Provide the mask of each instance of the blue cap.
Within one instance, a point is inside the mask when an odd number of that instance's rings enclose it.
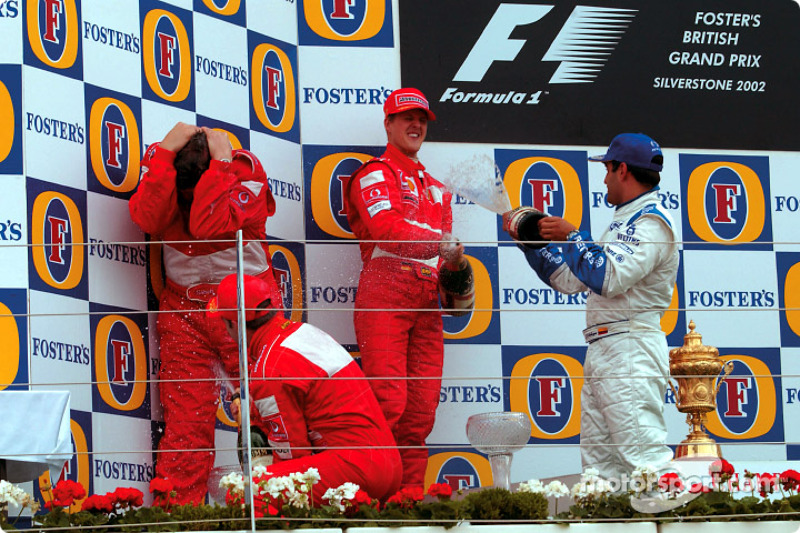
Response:
[[[616,136],[612,141],[606,154],[588,157],[589,161],[597,161],[602,162],[615,161],[624,162],[628,165],[659,172],[663,169],[663,164],[654,163],[652,160],[655,156],[663,156],[661,149],[657,142],[645,135],[640,133],[624,133]]]

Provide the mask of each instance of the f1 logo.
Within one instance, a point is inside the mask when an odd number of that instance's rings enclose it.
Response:
[[[590,83],[598,74],[638,10],[576,6],[545,54],[542,60],[559,62],[559,66],[551,78],[549,83]],[[527,41],[519,39],[511,39],[510,35],[518,27],[539,21],[555,6],[512,4],[501,3],[497,9],[453,79],[462,82],[480,82],[495,61],[514,61]]]
[[[514,61],[526,41],[517,39],[509,39],[510,35],[517,26],[530,24],[539,20],[551,10],[554,6],[511,4],[500,4],[452,81],[480,82],[494,61]]]

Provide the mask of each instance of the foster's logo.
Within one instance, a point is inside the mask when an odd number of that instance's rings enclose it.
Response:
[[[147,355],[140,326],[129,317],[113,314],[109,314],[98,319],[93,316],[92,321],[96,323],[94,341],[94,370],[97,394],[102,401],[100,406],[95,405],[95,409],[116,414],[127,414],[143,417],[149,416],[147,373]]]
[[[236,14],[239,10],[241,6],[241,0],[202,0],[203,5],[212,12],[224,16],[231,16]]]
[[[46,66],[63,71],[75,65],[80,41],[79,26],[79,14],[75,0],[28,0],[26,5],[28,42],[33,55]]]
[[[354,235],[350,229],[347,219],[347,205],[345,201],[345,188],[350,175],[354,172],[365,162],[373,158],[371,154],[356,152],[336,152],[330,153],[329,149],[313,147],[304,148],[304,166],[306,170],[307,190],[311,192],[306,195],[306,212],[311,212],[313,223],[309,225],[309,239],[353,239]]]
[[[725,355],[720,357],[724,361],[733,361],[734,365],[731,374],[723,381],[716,398],[717,410],[709,413],[707,427],[712,434],[723,439],[736,440],[758,439],[765,440],[773,429],[780,429],[780,416],[778,412],[776,390],[780,390],[780,386],[776,387],[774,375],[780,374],[779,370],[774,371],[763,359],[747,355]],[[779,359],[775,354],[774,359]]]
[[[494,482],[489,461],[483,456],[476,453],[460,451],[446,452],[434,454],[429,457],[425,477],[425,487],[435,483],[446,483],[455,491],[463,489],[491,486]]]
[[[13,78],[9,76],[7,81],[4,70],[0,68],[0,124],[4,124],[0,131],[0,172],[19,173],[22,169],[19,145],[20,133],[20,123],[16,114],[20,106],[20,75],[18,69]],[[18,148],[11,155],[16,142]],[[7,86],[5,80],[11,87]]]
[[[36,196],[31,209],[31,238],[33,246],[31,253],[34,268],[40,280],[46,285],[45,290],[51,291],[55,289],[61,291],[79,290],[85,284],[84,275],[85,254],[83,226],[80,210],[72,198],[63,193],[55,191],[45,191]]]
[[[509,392],[510,411],[527,412],[531,418],[532,426],[531,436],[535,439],[557,440],[575,437],[580,433],[580,394],[583,382],[583,368],[580,362],[574,358],[563,354],[553,353],[539,353],[526,356],[518,360],[512,369]]]
[[[9,388],[14,389],[13,384],[27,383],[27,352],[26,348],[27,330],[27,322],[25,318],[27,311],[27,291],[23,289],[0,289],[0,391]]]
[[[265,42],[255,46],[252,52],[251,66],[253,111],[255,115],[252,122],[260,124],[269,132],[278,134],[282,137],[296,142],[300,139],[296,125],[297,95],[295,77],[296,49],[287,45],[274,42]]]
[[[59,481],[68,479],[79,483],[86,489],[87,495],[94,493],[90,459],[92,455],[90,446],[92,441],[91,426],[91,414],[78,411],[72,411],[70,425],[73,454],[70,460],[66,462],[57,479],[52,479],[48,470],[39,477],[39,487],[43,482],[47,482],[54,487]],[[74,502],[70,508],[70,512],[76,512],[80,511],[83,499]],[[42,497],[41,490],[37,490],[36,495],[40,501],[49,501],[52,495],[45,499]]]
[[[108,97],[101,97],[92,104],[90,112],[89,136],[90,142],[90,159],[92,170],[99,183],[106,189],[119,194],[130,193],[135,189],[139,179],[139,155],[140,139],[139,128],[133,111],[123,101]]]
[[[491,280],[497,276],[497,254],[496,249],[479,248],[468,248],[465,255],[473,269],[473,277],[475,285],[475,302],[473,310],[462,316],[456,317],[443,314],[443,322],[444,338],[450,341],[461,341],[493,343],[499,342],[499,320],[493,320],[494,314],[491,310],[497,307],[497,298]]]
[[[778,253],[776,258],[779,280],[783,280],[783,290],[779,292],[780,303],[779,307],[783,309],[781,323],[781,345],[786,346],[800,346],[800,254],[790,253]]]
[[[661,318],[660,325],[663,332],[668,336],[675,330],[679,316],[679,291],[676,283],[673,287],[673,291],[671,301],[667,309]]]
[[[298,249],[296,253],[290,250],[291,242],[284,245],[273,244],[269,246],[275,277],[282,295],[284,309],[291,311],[287,318],[297,321],[303,321],[303,288],[302,271],[297,256],[303,249]]]
[[[676,281],[673,287],[671,300],[660,321],[660,326],[667,338],[667,342],[669,346],[679,346],[683,344],[684,340],[683,336],[687,330],[686,325],[686,315],[683,309],[686,305],[684,293],[684,276],[683,251],[680,250],[681,260],[679,264]]]
[[[577,227],[582,227],[584,206],[587,202],[587,195],[580,182],[588,182],[586,158],[585,153],[569,152],[517,150],[496,150],[495,159],[503,175],[505,188],[508,192],[512,208],[523,206],[531,206],[551,216],[558,216],[567,220]]]
[[[223,383],[218,383],[219,387],[218,400],[218,407],[216,413],[217,422],[216,427],[222,429],[229,429],[238,427],[231,410],[232,402],[227,400],[229,392],[228,388]]]
[[[709,156],[689,155],[681,154],[680,159],[681,180],[684,191],[686,213],[683,227],[688,236],[685,240],[690,241],[692,236],[704,242],[725,245],[754,243],[771,240],[770,214],[766,207],[769,194],[769,180],[768,157],[733,157],[722,159]],[[690,244],[687,248],[704,247]],[[760,248],[768,248],[767,243]],[[750,245],[749,249],[758,248]]]
[[[304,18],[301,19],[299,36],[302,44],[350,44],[380,46],[393,46],[391,15],[391,3],[384,0],[302,0]]]
[[[142,35],[143,51],[143,68],[148,87],[156,97],[183,107],[193,103],[187,101],[192,89],[192,53],[190,49],[190,37],[187,31],[187,25],[176,14],[160,9],[154,9],[146,14],[143,21]]]

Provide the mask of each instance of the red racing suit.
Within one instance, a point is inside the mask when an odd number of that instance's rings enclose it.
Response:
[[[428,174],[422,164],[412,161],[390,143],[382,157],[368,162],[352,175],[347,188],[347,216],[351,228],[359,240],[363,265],[355,302],[354,325],[364,373],[371,378],[370,382],[398,444],[403,461],[403,486],[423,486],[428,454],[424,443],[433,426],[440,393],[443,358],[443,330],[438,295],[439,241],[452,229],[451,194],[443,185]]]
[[[402,471],[400,459],[394,440],[376,399],[361,370],[350,354],[325,332],[309,324],[290,321],[279,315],[257,330],[249,341],[249,360],[253,362],[251,378],[252,419],[267,437],[273,453],[273,464],[267,468],[269,473],[279,476],[306,471],[312,467],[318,469],[321,479],[313,488],[313,502],[318,506],[327,488],[335,488],[346,482],[353,482],[373,497],[385,500],[398,490]]]
[[[238,376],[238,346],[227,333],[221,318],[209,317],[205,311],[207,301],[215,294],[217,283],[236,269],[235,231],[243,229],[245,273],[257,276],[275,284],[265,230],[266,219],[275,212],[275,203],[268,186],[265,172],[255,155],[245,150],[234,150],[231,163],[213,160],[192,191],[179,191],[176,187],[175,153],[153,143],[140,164],[147,169],[129,203],[131,218],[143,231],[163,242],[163,260],[167,279],[160,297],[160,313],[157,322],[161,363],[159,389],[165,426],[156,467],[157,475],[168,478],[174,483],[179,503],[202,503],[207,490],[207,478],[214,463],[215,421],[217,406],[216,379],[220,363],[229,376]]]

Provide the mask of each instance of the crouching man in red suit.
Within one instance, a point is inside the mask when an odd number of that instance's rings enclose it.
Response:
[[[282,476],[316,467],[321,479],[313,488],[313,502],[320,505],[322,496],[328,488],[335,488],[346,482],[355,483],[372,497],[385,500],[399,489],[402,472],[400,457],[394,439],[379,405],[363,373],[350,354],[326,333],[312,325],[288,320],[275,308],[274,301],[280,297],[273,286],[256,277],[244,275],[244,300],[250,379],[251,423],[266,435],[273,454],[273,464],[266,468],[271,475]],[[210,309],[221,317],[232,337],[238,338],[237,277],[231,274],[219,284],[217,296],[210,303]]]

